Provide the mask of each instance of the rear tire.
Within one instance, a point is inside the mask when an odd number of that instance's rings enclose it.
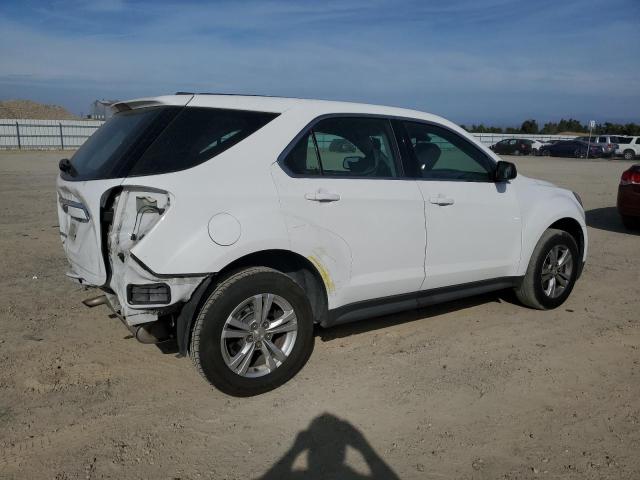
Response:
[[[545,150],[542,151],[541,155],[546,157],[551,156],[551,152],[550,151],[545,149]]]
[[[552,309],[558,307],[567,299],[575,284],[580,265],[579,251],[575,239],[565,231],[554,229],[549,229],[544,232],[534,250],[530,260],[526,274],[520,286],[514,290],[520,302],[529,307],[542,310]],[[569,257],[565,257],[564,262],[571,262],[561,264],[552,261],[554,252],[568,252]],[[557,288],[551,291],[551,281],[549,276],[553,276],[553,286]],[[561,254],[554,258],[560,261]]]
[[[631,150],[625,150],[623,154],[624,159],[627,160],[633,160],[635,156],[635,152]]]
[[[196,368],[207,381],[223,392],[233,396],[253,396],[274,389],[288,381],[305,365],[313,349],[314,339],[313,330],[314,326],[313,315],[310,303],[303,289],[287,275],[274,269],[263,267],[251,267],[233,273],[221,282],[209,296],[196,319],[191,338],[190,355]]]

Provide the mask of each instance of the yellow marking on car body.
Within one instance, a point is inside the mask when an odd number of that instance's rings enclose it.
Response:
[[[309,256],[308,258],[317,269],[324,283],[328,293],[330,294],[335,292],[335,285],[332,280],[327,270],[321,262],[314,256]]]

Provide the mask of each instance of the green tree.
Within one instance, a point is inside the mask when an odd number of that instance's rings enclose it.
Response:
[[[548,122],[544,124],[544,125],[540,132],[540,133],[545,134],[553,135],[558,133],[558,124],[554,122]]]
[[[536,120],[532,119],[528,119],[523,122],[520,129],[521,132],[527,134],[538,134],[539,132],[539,128],[537,123]]]
[[[582,125],[580,121],[570,118],[567,120],[563,119],[562,118],[558,124],[558,132],[588,132],[588,128],[586,126]]]

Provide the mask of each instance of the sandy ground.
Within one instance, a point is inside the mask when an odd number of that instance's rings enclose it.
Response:
[[[0,478],[40,479],[149,478],[177,479],[316,478],[399,478],[524,479],[528,478],[623,479],[640,478],[640,236],[624,231],[614,210],[617,181],[629,162],[514,158],[521,172],[570,187],[582,194],[588,217],[591,251],[586,271],[566,304],[554,311],[540,312],[517,306],[509,295],[488,295],[320,332],[310,362],[290,383],[270,393],[249,399],[230,398],[207,386],[188,361],[133,340],[117,319],[109,318],[105,308],[86,309],[80,302],[90,294],[64,278],[65,264],[57,231],[54,189],[58,153],[0,153]]]

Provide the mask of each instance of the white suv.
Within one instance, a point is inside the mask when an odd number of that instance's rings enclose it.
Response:
[[[640,136],[618,136],[618,148],[615,153],[622,156],[627,160],[633,160],[635,157],[640,156]]]
[[[540,309],[556,308],[568,297],[587,257],[587,236],[584,212],[577,194],[545,182],[526,178],[455,124],[436,116],[412,110],[351,103],[252,96],[179,94],[117,103],[117,113],[78,150],[71,160],[62,160],[57,185],[61,239],[72,269],[68,275],[84,285],[99,287],[105,294],[85,301],[86,305],[108,304],[142,342],[157,342],[174,338],[181,353],[190,355],[201,374],[220,390],[235,395],[255,395],[287,382],[305,363],[313,349],[315,324],[324,327],[511,287],[525,305]]]

